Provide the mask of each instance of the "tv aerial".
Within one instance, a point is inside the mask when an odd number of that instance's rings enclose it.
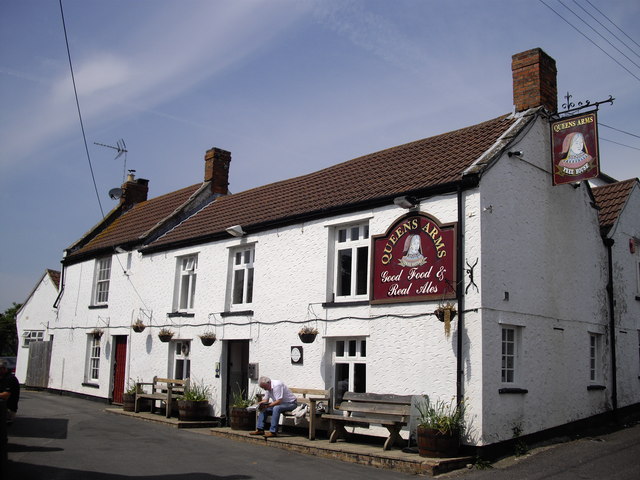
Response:
[[[116,146],[110,145],[94,142],[94,144],[100,146],[112,149],[117,151],[114,161],[124,155],[123,178],[122,183],[124,184],[126,177],[126,168],[127,152],[126,145],[123,139],[119,139],[116,144]],[[123,193],[121,188],[112,188],[108,193],[110,198],[114,200],[120,199]]]

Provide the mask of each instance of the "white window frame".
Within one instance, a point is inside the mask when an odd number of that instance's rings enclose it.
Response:
[[[98,306],[108,304],[110,285],[110,280],[112,260],[111,255],[106,257],[98,258],[95,261],[94,278],[92,292],[92,305]]]
[[[341,399],[341,394],[347,391],[352,392],[367,392],[367,343],[368,337],[364,336],[354,336],[352,337],[339,337],[331,339],[332,343],[331,347],[332,357],[332,371],[334,398],[334,405],[340,404]],[[344,365],[347,373],[347,383],[343,387],[337,384],[345,379],[339,379],[338,369],[338,365]],[[364,373],[364,379],[359,377]]]
[[[251,244],[231,249],[230,254],[229,284],[230,286],[229,303],[231,308],[245,307],[253,304],[255,289],[255,244]]]
[[[169,358],[170,366],[169,374],[171,378],[182,379],[190,378],[191,363],[190,356],[191,344],[191,340],[178,339],[170,341],[170,354]]]
[[[332,288],[333,300],[337,302],[365,300],[369,299],[370,257],[371,242],[368,221],[359,221],[347,224],[333,226],[333,263]],[[350,260],[348,267],[348,273],[341,265],[341,259]]]
[[[595,384],[601,383],[603,376],[602,353],[602,334],[599,333],[589,332],[589,379],[590,383]]]
[[[44,330],[25,330],[22,334],[23,341],[22,346],[23,348],[27,347],[28,349],[30,343],[38,341],[44,341]]]
[[[174,311],[181,312],[189,312],[193,310],[195,305],[195,299],[197,283],[198,257],[198,253],[182,256],[176,258],[176,276],[174,292]]]
[[[101,337],[91,334],[87,334],[87,354],[85,378],[86,382],[95,383],[99,382],[101,347]]]
[[[500,334],[501,356],[500,381],[502,385],[513,387],[520,384],[522,375],[521,368],[522,346],[522,327],[514,325],[501,325]]]

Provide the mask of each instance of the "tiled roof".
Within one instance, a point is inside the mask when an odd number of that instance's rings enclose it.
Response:
[[[141,237],[158,223],[166,218],[189,199],[203,184],[197,184],[146,201],[135,204],[128,210],[116,219],[104,230],[84,246],[68,255],[68,259],[106,248],[133,242],[142,242]]]
[[[59,289],[60,279],[61,274],[60,271],[53,270],[49,269],[46,270],[46,271],[50,278],[56,289]]]
[[[627,201],[629,195],[635,184],[638,183],[638,179],[631,179],[602,186],[592,188],[594,197],[599,208],[599,220],[601,229],[605,231],[609,229],[614,225]]]
[[[282,221],[288,218],[335,210],[345,207],[391,196],[412,193],[460,180],[463,172],[483,155],[517,121],[512,116],[506,115],[489,121],[448,133],[420,140],[367,155],[306,175],[282,181],[223,197],[217,199],[148,246],[151,250],[223,233],[230,225],[241,224],[245,229]]]

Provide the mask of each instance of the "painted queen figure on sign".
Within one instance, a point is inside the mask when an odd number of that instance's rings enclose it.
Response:
[[[419,234],[408,235],[403,250],[404,256],[399,261],[400,266],[415,267],[425,264],[428,260],[422,254],[421,238]]]
[[[588,153],[582,132],[573,132],[566,135],[563,141],[562,154],[564,158],[558,162],[559,166],[575,170],[579,169],[583,166],[589,164],[593,157]]]

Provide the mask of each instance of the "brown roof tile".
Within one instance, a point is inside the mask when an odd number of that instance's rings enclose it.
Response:
[[[238,224],[247,227],[262,225],[315,212],[322,212],[390,196],[418,191],[460,180],[463,171],[481,157],[516,121],[512,116],[505,115],[495,119],[455,131],[405,144],[350,160],[310,174],[278,182],[219,198],[149,245],[150,250],[222,233],[231,225]]]
[[[51,269],[47,269],[46,271],[50,278],[56,289],[59,289],[60,280],[61,272],[59,271],[53,270]]]
[[[71,259],[98,250],[128,243],[139,242],[143,240],[141,236],[147,232],[157,224],[168,216],[184,203],[200,188],[202,184],[197,184],[136,204],[116,219],[104,230],[84,246],[70,254],[67,258]]]
[[[599,208],[599,220],[601,229],[606,231],[612,227],[618,218],[624,206],[633,187],[638,181],[638,179],[631,179],[602,186],[592,188],[594,197]]]

